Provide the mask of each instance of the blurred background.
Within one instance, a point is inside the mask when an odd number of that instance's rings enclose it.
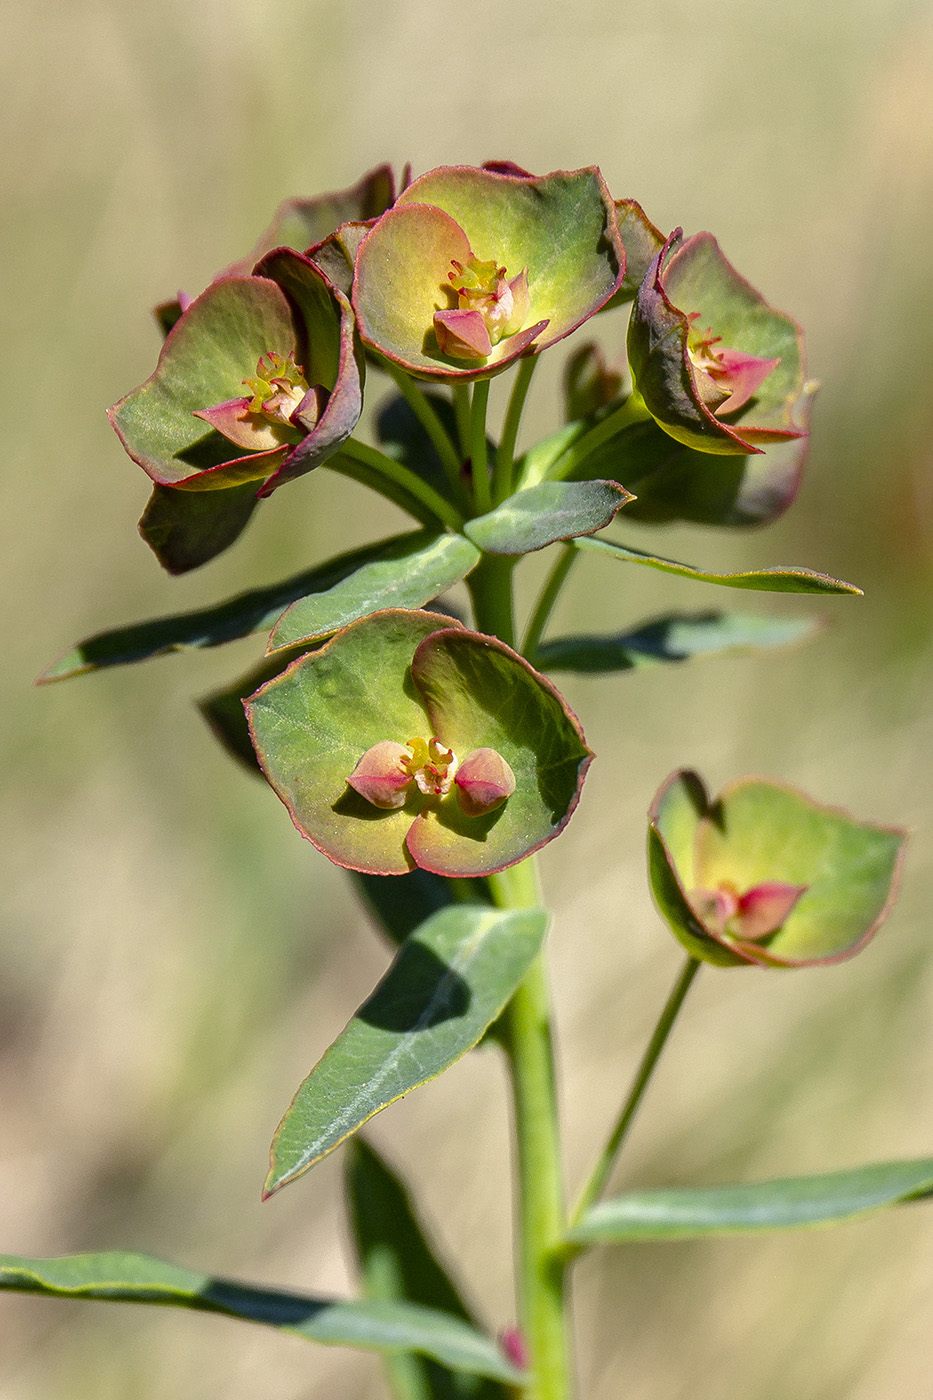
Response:
[[[619,1168],[619,1185],[749,1180],[933,1152],[931,577],[933,573],[933,241],[933,12],[923,0],[850,0],[842,12],[796,0],[579,0],[573,10],[521,0],[349,0],[281,6],[265,0],[7,0],[0,8],[4,294],[0,306],[5,473],[0,552],[5,579],[0,854],[5,911],[0,992],[0,1250],[32,1255],[132,1246],[195,1268],[325,1292],[354,1286],[341,1201],[340,1152],[263,1208],[258,1200],[271,1134],[296,1085],[379,977],[389,956],[338,872],[296,835],[276,799],[223,756],[190,702],[253,662],[253,641],[33,690],[32,677],[78,637],[128,620],[189,608],[282,576],[404,522],[325,470],[274,496],[234,550],[188,578],[167,578],[134,531],[149,485],[112,436],[103,409],[150,373],[159,342],[148,308],[181,288],[193,293],[252,244],[282,197],[343,188],[384,159],[415,167],[507,157],[537,172],[599,163],[615,196],[635,196],[660,227],[711,228],[744,274],[808,328],[811,372],[822,380],[809,469],[797,505],[779,525],[758,533],[629,527],[627,539],[715,569],[801,563],[858,581],[866,598],[817,600],[731,594],[640,570],[581,563],[556,624],[608,631],[672,609],[724,607],[825,616],[826,631],[806,648],[593,680],[558,677],[598,755],[578,815],[541,861],[557,917],[551,940],[571,1184],[576,1186],[602,1140],[681,957],[651,906],[643,871],[644,811],[672,767],[696,765],[715,788],[743,770],[781,777],[868,818],[907,824],[915,834],[900,905],[875,942],[851,964],[789,975],[704,971]],[[610,1250],[586,1259],[577,1276],[582,1394],[589,1400],[893,1400],[930,1395],[933,1206],[913,1206],[833,1233]],[[8,1297],[0,1301],[0,1394],[4,1400],[318,1400],[369,1400],[383,1393],[378,1361],[200,1315]],[[479,1052],[375,1121],[372,1138],[412,1183],[484,1318],[494,1329],[512,1321],[507,1117],[498,1058]],[[527,434],[556,427],[559,349],[535,382]],[[599,323],[608,349],[623,345],[624,313]]]

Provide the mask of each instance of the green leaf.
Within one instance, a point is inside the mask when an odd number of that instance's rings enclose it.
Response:
[[[486,881],[479,879],[457,881],[456,892],[450,881],[434,873],[416,868],[406,874],[398,876],[385,876],[349,871],[353,882],[367,907],[391,942],[399,947],[413,931],[433,914],[466,898],[473,902],[490,902]]]
[[[220,1314],[267,1325],[314,1342],[383,1352],[418,1351],[450,1366],[520,1385],[523,1376],[509,1364],[494,1344],[460,1319],[427,1307],[402,1303],[335,1300],[246,1285],[184,1269],[141,1254],[116,1252],[43,1259],[0,1256],[0,1288],[52,1296],[175,1306]]]
[[[519,555],[538,550],[558,541],[591,534],[607,526],[620,508],[633,498],[629,492],[615,482],[594,480],[583,482],[544,482],[515,494],[491,512],[467,522],[464,529],[469,538],[483,550],[496,554]]]
[[[178,651],[216,646],[272,627],[286,607],[300,597],[326,591],[362,567],[396,549],[417,549],[433,537],[430,532],[423,531],[396,537],[343,554],[268,587],[251,590],[212,607],[143,622],[97,634],[82,641],[38,677],[39,685],[112,666],[133,663]]]
[[[327,637],[357,619],[383,608],[420,608],[467,575],[480,559],[479,550],[460,535],[447,533],[435,537],[420,535],[404,537],[382,552],[378,559],[363,565],[327,590],[318,591],[295,602],[278,621],[270,638],[268,651],[272,651]]]
[[[403,1183],[369,1144],[358,1137],[351,1143],[347,1158],[347,1184],[351,1219],[366,1295],[372,1299],[409,1302],[432,1307],[476,1325],[461,1295],[429,1243]],[[508,1393],[501,1385],[443,1367],[436,1362],[411,1354],[396,1354],[385,1359],[392,1390],[398,1400],[507,1400]]]
[[[644,565],[660,571],[703,582],[729,587],[774,592],[862,595],[862,590],[854,585],[806,568],[788,567],[774,567],[761,570],[732,573],[710,573],[651,553],[603,540],[584,538],[574,541],[574,547],[601,553],[616,560]]]
[[[652,523],[682,521],[741,529],[774,521],[788,509],[796,496],[807,454],[808,437],[774,443],[749,456],[718,456],[688,448],[664,432],[652,419],[630,425],[585,456],[567,479],[598,477],[619,480],[637,495],[627,510],[627,518]],[[529,451],[526,460],[528,473],[539,474],[553,464],[560,441],[556,435],[552,445]],[[811,383],[801,393],[797,413],[801,427],[807,427],[815,388]],[[587,422],[567,425],[563,446],[569,446],[587,430]]]
[[[536,666],[545,671],[563,670],[597,674],[620,671],[735,651],[757,650],[790,644],[811,638],[823,624],[817,619],[711,612],[693,615],[676,613],[659,618],[632,631],[610,636],[573,636],[553,639],[540,644],[533,659]]]
[[[211,560],[232,544],[244,530],[259,502],[256,482],[247,482],[224,491],[194,492],[156,484],[139,523],[139,532],[164,568],[173,575],[184,573]]]
[[[658,1188],[628,1193],[592,1206],[569,1236],[577,1244],[588,1245],[702,1238],[721,1235],[795,1229],[845,1222],[886,1207],[921,1198],[933,1192],[933,1158],[914,1161],[879,1164],[830,1174],[732,1186],[685,1188]]]
[[[486,906],[464,904],[440,911],[408,938],[387,975],[300,1087],[274,1138],[266,1196],[298,1177],[380,1111],[415,1087],[435,1078],[473,1048],[510,999],[541,946],[548,920],[545,910],[497,911]]]

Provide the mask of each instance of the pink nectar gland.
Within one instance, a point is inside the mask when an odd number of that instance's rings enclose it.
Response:
[[[471,751],[460,764],[453,751],[435,737],[428,740],[416,736],[405,745],[389,740],[380,741],[365,752],[347,781],[348,785],[373,805],[384,810],[398,810],[404,806],[415,790],[428,800],[425,811],[436,802],[447,797],[455,787],[459,804],[466,817],[484,815],[502,805],[515,791],[515,778],[510,766],[495,750],[484,748]]]
[[[241,381],[252,395],[246,409],[246,413],[262,416],[274,423],[290,425],[292,416],[308,393],[310,387],[292,352],[287,357],[271,350],[260,357],[257,363],[256,375]]]
[[[448,279],[457,299],[456,308],[437,311],[434,316],[435,335],[441,352],[451,358],[479,360],[487,358],[496,343],[520,330],[527,318],[530,304],[527,267],[510,280],[505,269],[494,260],[481,260],[471,256],[465,265],[453,259]]]
[[[687,317],[690,327],[687,343],[687,355],[692,368],[697,389],[704,402],[717,415],[733,413],[745,405],[780,362],[780,358],[763,359],[723,345],[721,336],[713,336],[709,326],[703,335],[698,334],[695,323],[700,319],[700,312],[692,312]]]
[[[689,901],[696,915],[719,936],[748,942],[759,941],[777,932],[784,924],[808,886],[775,881],[762,882],[741,894],[731,882],[723,881],[713,890],[697,889],[690,894]]]

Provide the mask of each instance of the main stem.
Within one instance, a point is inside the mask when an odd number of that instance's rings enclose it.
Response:
[[[569,1400],[571,1392],[570,1360],[567,1332],[563,1246],[566,1218],[555,1074],[546,968],[543,955],[539,955],[505,1012],[503,1039],[509,1059],[513,1092],[518,1194],[518,1257],[521,1323],[533,1378],[527,1393],[531,1400]],[[534,907],[541,903],[533,857],[489,879],[495,904],[504,908]]]
[[[521,1326],[528,1353],[532,1381],[526,1393],[529,1400],[570,1400],[571,1384],[565,1293],[565,1255],[566,1208],[546,966],[543,954],[538,957],[504,1013],[502,1038],[508,1058],[513,1095],[518,1199],[517,1238]],[[514,646],[512,572],[515,561],[505,556],[486,555],[468,579],[478,628]],[[488,878],[493,901],[502,909],[538,907],[542,901],[533,857]]]

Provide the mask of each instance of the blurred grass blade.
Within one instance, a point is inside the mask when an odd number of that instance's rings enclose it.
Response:
[[[663,557],[604,540],[583,538],[573,541],[575,548],[596,551],[622,562],[630,562],[643,565],[668,573],[699,581],[728,587],[777,592],[837,594],[861,595],[862,590],[854,585],[825,574],[803,568],[777,567],[753,571],[720,574],[707,572]]]
[[[416,1351],[430,1356],[444,1365],[519,1384],[521,1378],[496,1347],[461,1318],[430,1308],[405,1303],[331,1300],[251,1286],[190,1271],[141,1254],[112,1252],[42,1260],[0,1255],[0,1289],[64,1297],[166,1305],[211,1312],[271,1326],[311,1341],[383,1352]]]
[[[286,608],[300,597],[326,591],[362,567],[396,549],[419,548],[433,537],[427,530],[385,540],[342,555],[265,588],[254,589],[207,608],[156,619],[96,634],[80,643],[36,678],[40,685],[108,667],[138,662],[176,651],[217,646],[272,627]]]
[[[508,1002],[541,946],[548,920],[546,910],[496,911],[487,906],[462,904],[439,911],[410,935],[382,982],[301,1085],[273,1140],[266,1196],[298,1177],[377,1113],[414,1088],[438,1076],[477,1043]]]
[[[778,1180],[747,1185],[674,1189],[660,1188],[629,1193],[594,1205],[573,1230],[571,1238],[575,1244],[588,1245],[703,1238],[711,1236],[804,1228],[843,1222],[933,1193],[933,1158],[913,1161],[879,1164],[824,1175]]]
[[[604,636],[576,636],[557,638],[540,644],[531,660],[538,669],[548,672],[559,670],[601,674],[737,651],[757,650],[786,645],[811,638],[823,626],[819,619],[763,616],[734,613],[706,612],[699,614],[672,614],[657,619],[629,632]]]
[[[403,1183],[369,1144],[356,1137],[347,1156],[347,1183],[351,1220],[366,1294],[371,1300],[402,1301],[437,1308],[472,1325],[476,1325],[462,1297],[427,1240]],[[446,1367],[431,1359],[412,1353],[396,1353],[386,1357],[386,1367],[393,1395],[399,1400],[507,1400],[508,1391],[498,1383]]]
[[[268,650],[272,651],[325,638],[352,622],[377,610],[388,608],[420,608],[466,576],[480,559],[479,550],[464,536],[448,533],[431,537],[420,534],[397,541],[378,558],[364,565],[323,592],[316,591],[295,601],[278,621],[270,638]]]
[[[467,522],[464,530],[471,540],[483,550],[497,554],[519,555],[538,550],[558,541],[592,533],[606,527],[620,508],[633,499],[630,493],[615,482],[596,480],[576,483],[546,482],[518,492],[491,512]]]

